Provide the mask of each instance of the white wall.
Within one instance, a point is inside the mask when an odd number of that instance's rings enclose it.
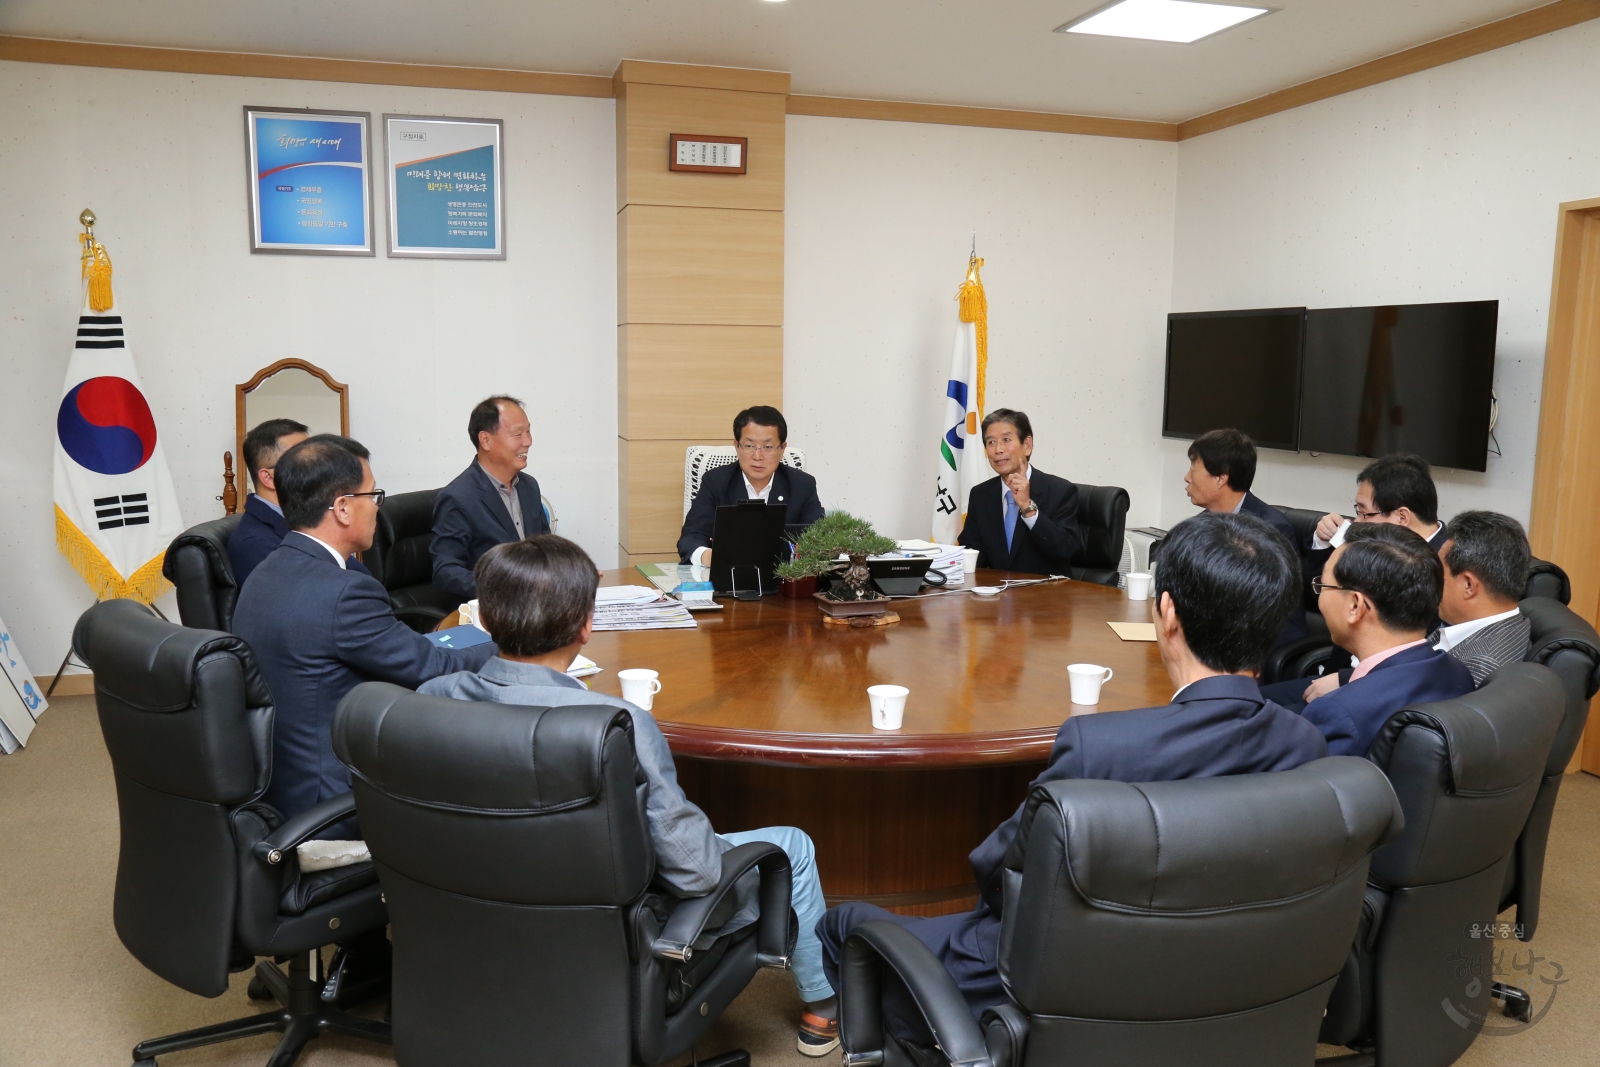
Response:
[[[393,492],[440,486],[471,460],[464,424],[473,402],[502,390],[526,398],[536,435],[531,469],[558,510],[561,530],[609,565],[616,552],[615,122],[610,100],[198,76],[0,62],[0,203],[5,204],[0,277],[0,608],[37,672],[52,671],[68,645],[72,623],[93,598],[54,547],[51,490],[53,421],[81,298],[75,237],[79,210],[92,206],[115,267],[114,284],[132,348],[173,470],[186,524],[221,515],[221,454],[235,445],[234,385],[279,357],[303,357],[350,385],[351,434],[372,448],[379,484]],[[390,261],[383,254],[367,259],[249,254],[242,108],[245,104],[386,112],[498,118],[505,120],[506,262]],[[381,164],[373,191],[379,220],[385,209]]]
[[[1486,474],[1435,469],[1444,517],[1470,507],[1492,508],[1526,521],[1530,507],[1557,208],[1560,202],[1600,196],[1600,23],[1588,24],[1180,144],[1172,311],[1303,305],[1314,307],[1484,299],[1500,300],[1496,388],[1500,402],[1498,437],[1504,458],[1490,455]],[[1257,493],[1273,503],[1350,511],[1359,459],[1264,451],[1257,478]],[[1164,441],[1163,522],[1169,524],[1194,513],[1182,494],[1185,444]]]
[[[990,331],[987,406],[1023,409],[1033,421],[1039,469],[1087,483],[1121,485],[1132,494],[1132,525],[1156,519],[1164,321],[1170,290],[1176,144],[948,126],[791,116],[788,121],[784,404],[792,442],[805,448],[824,503],[863,515],[894,537],[928,536],[944,402],[957,318],[955,300],[975,231],[989,306]]]

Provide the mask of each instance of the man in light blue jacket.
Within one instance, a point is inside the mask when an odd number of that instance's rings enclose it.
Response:
[[[593,692],[564,672],[591,635],[597,577],[596,565],[579,546],[560,536],[546,534],[493,547],[479,559],[474,572],[481,622],[498,645],[498,654],[475,672],[465,671],[432,679],[418,690],[429,695],[539,707],[595,703],[625,708],[632,715],[637,762],[648,779],[647,815],[660,878],[684,897],[704,896],[719,884],[722,852],[753,840],[777,844],[789,857],[792,874],[792,904],[800,927],[793,962],[794,979],[806,1007],[797,1036],[799,1052],[818,1057],[838,1047],[837,1000],[823,970],[821,947],[814,928],[826,909],[809,836],[796,827],[773,827],[723,835],[715,833],[707,816],[687,798],[678,783],[670,749],[651,713],[621,698]],[[757,872],[752,871],[738,885],[738,910],[722,928],[727,932],[754,923],[759,911]]]

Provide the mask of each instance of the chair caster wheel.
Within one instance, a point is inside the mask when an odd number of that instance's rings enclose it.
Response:
[[[1527,1023],[1531,1021],[1532,1013],[1531,997],[1524,989],[1504,983],[1494,982],[1492,988],[1491,996],[1503,1001],[1503,1014],[1520,1022]]]
[[[259,976],[250,978],[247,988],[247,995],[251,1000],[262,1001],[274,999],[272,992]],[[155,1061],[141,1061],[134,1067],[144,1067],[148,1065],[153,1066]]]

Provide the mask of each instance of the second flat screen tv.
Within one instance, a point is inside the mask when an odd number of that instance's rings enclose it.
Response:
[[[1497,324],[1498,301],[1480,301],[1310,310],[1306,315],[1299,442],[1301,450],[1366,457],[1408,452],[1420,454],[1432,465],[1480,472],[1486,469]]]
[[[1302,331],[1306,313],[1304,307],[1237,311],[1169,314],[1168,322],[1166,379],[1162,433],[1167,437],[1192,438],[1214,429],[1231,427],[1245,432],[1260,446],[1290,450],[1299,448]]]

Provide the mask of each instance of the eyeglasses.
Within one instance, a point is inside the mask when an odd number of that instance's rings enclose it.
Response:
[[[357,492],[342,494],[336,499],[340,499],[348,497],[371,497],[375,505],[381,508],[387,495],[385,490],[381,489],[377,489],[369,492]],[[333,510],[335,505],[330,505],[327,510]]]
[[[1310,584],[1314,594],[1319,596],[1324,590],[1343,591],[1347,591],[1357,593],[1362,593],[1361,590],[1334,585],[1325,582],[1319,577],[1312,579]]]
[[[1368,521],[1390,513],[1374,509],[1367,509],[1358,503],[1355,507],[1355,512],[1356,518],[1362,521]]]
[[[745,443],[740,443],[737,448],[746,455],[751,456],[757,455],[768,456],[772,455],[781,449],[783,445],[757,445]]]

